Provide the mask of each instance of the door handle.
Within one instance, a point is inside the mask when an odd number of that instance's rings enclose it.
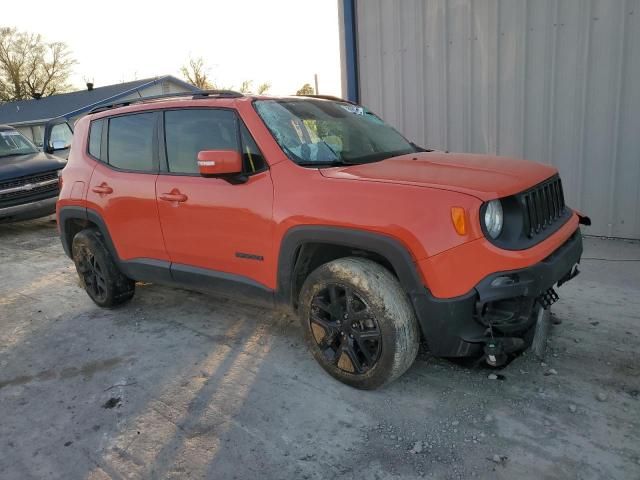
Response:
[[[183,194],[177,189],[174,189],[170,191],[172,192],[166,193],[162,193],[159,197],[161,200],[171,202],[184,202],[188,199],[187,195]]]
[[[92,190],[94,192],[102,195],[109,194],[113,193],[113,190],[107,183],[103,182],[101,184],[93,187]]]

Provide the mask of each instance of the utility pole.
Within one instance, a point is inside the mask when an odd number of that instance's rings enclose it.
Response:
[[[318,83],[318,73],[314,74],[315,88],[315,94],[317,95],[319,94]]]

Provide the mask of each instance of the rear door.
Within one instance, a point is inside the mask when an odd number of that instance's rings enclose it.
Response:
[[[105,222],[114,245],[121,260],[144,262],[146,258],[165,261],[168,269],[168,257],[163,241],[155,198],[155,183],[158,176],[159,163],[157,143],[160,112],[142,112],[91,121],[87,154],[99,161],[92,175],[87,196],[87,206],[96,211]]]
[[[194,277],[208,278],[208,288],[224,291],[233,283],[248,283],[258,287],[272,288],[269,284],[272,261],[271,257],[273,186],[266,162],[252,137],[233,109],[199,108],[194,109],[169,110],[164,112],[164,154],[166,161],[156,183],[157,203],[166,246],[172,262],[172,275],[177,281],[189,283]],[[248,179],[245,183],[233,183],[221,178],[204,178],[199,175],[197,165],[197,153],[203,150],[241,150]],[[181,197],[181,201],[170,201],[177,195]],[[231,282],[215,281],[225,277]]]

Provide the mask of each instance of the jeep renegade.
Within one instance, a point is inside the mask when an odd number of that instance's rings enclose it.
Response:
[[[554,288],[575,276],[583,248],[579,224],[590,220],[566,206],[558,171],[549,165],[491,156],[434,152],[417,147],[363,106],[335,98],[246,96],[225,90],[133,101],[100,108],[77,122],[57,208],[61,241],[91,299],[100,307],[112,307],[132,299],[136,281],[146,281],[220,293],[270,305],[285,304],[297,312],[312,355],[329,374],[352,387],[374,389],[402,375],[414,361],[421,340],[434,355],[445,357],[484,357],[494,365],[531,344],[541,314],[558,298]]]

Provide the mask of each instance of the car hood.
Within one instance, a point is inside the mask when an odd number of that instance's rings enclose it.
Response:
[[[443,189],[472,195],[484,201],[511,195],[522,191],[545,180],[558,172],[554,167],[534,162],[510,158],[487,155],[447,153],[439,152],[426,152],[404,155],[368,164],[322,169],[321,174],[327,178],[394,183]]]
[[[58,157],[41,152],[31,154],[0,157],[0,182],[10,180],[15,178],[64,168],[66,162],[62,159]]]

